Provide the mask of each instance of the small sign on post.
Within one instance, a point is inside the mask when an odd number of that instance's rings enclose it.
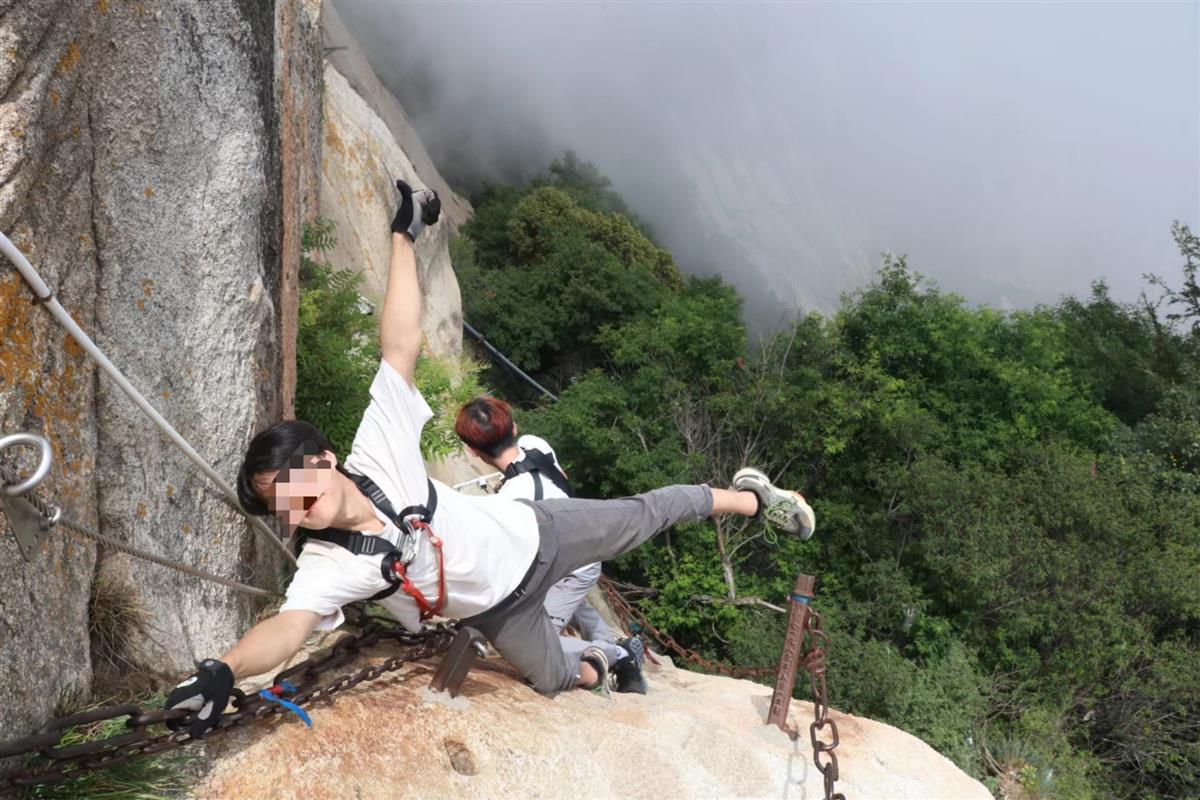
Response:
[[[815,585],[815,576],[799,574],[789,604],[788,624],[767,719],[767,724],[774,724],[794,738],[799,734],[787,726],[787,717],[811,609],[810,605]]]

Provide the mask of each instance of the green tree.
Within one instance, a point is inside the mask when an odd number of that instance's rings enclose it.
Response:
[[[974,774],[1015,770],[1028,792],[1043,797],[1200,797],[1196,733],[1200,623],[1200,338],[1186,324],[1199,250],[1186,227],[1174,229],[1185,260],[1183,288],[1155,302],[1117,303],[1100,282],[1089,297],[1010,314],[970,305],[911,271],[903,258],[886,257],[874,282],[845,297],[836,314],[803,316],[755,349],[748,348],[738,295],[719,281],[664,281],[655,245],[622,216],[603,175],[566,161],[539,184],[498,198],[485,216],[486,234],[457,243],[470,318],[486,319],[488,336],[523,365],[556,378],[561,402],[520,413],[521,426],[551,439],[583,495],[619,496],[674,482],[724,483],[742,464],[753,463],[810,498],[819,517],[817,536],[809,543],[774,536],[759,525],[681,525],[608,567],[643,590],[639,603],[653,623],[709,657],[753,666],[777,659],[784,618],[765,605],[736,607],[733,598],[780,602],[799,570],[819,575],[818,600],[832,638],[830,688],[836,706],[910,729]]]
[[[335,269],[314,259],[314,255],[331,251],[337,242],[333,221],[320,218],[305,226],[303,233],[298,324],[296,410],[300,417],[313,423],[326,434],[339,453],[349,453],[353,438],[369,400],[369,389],[380,362],[376,318],[363,313],[359,290],[361,275]]]

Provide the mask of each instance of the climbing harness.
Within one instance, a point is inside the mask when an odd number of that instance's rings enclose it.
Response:
[[[315,655],[277,675],[271,687],[249,695],[234,687],[233,711],[223,714],[204,738],[218,736],[234,727],[290,710],[311,727],[311,721],[303,707],[418,660],[439,654],[450,648],[454,630],[441,626],[413,634],[398,626],[386,630],[372,629],[340,639],[327,654]],[[131,703],[67,716],[47,723],[37,734],[0,745],[0,759],[37,754],[53,764],[32,766],[3,776],[3,782],[13,786],[32,786],[70,780],[92,770],[117,766],[138,758],[161,754],[194,741],[186,729],[150,738],[148,727],[191,716],[185,709],[143,709]],[[306,531],[296,546],[299,551],[305,537],[328,541],[358,554],[384,554],[380,571],[391,586],[370,600],[386,598],[399,589],[413,597],[424,620],[441,612],[447,596],[441,541],[429,528],[438,498],[430,481],[428,506],[410,506],[397,514],[380,488],[367,478],[343,471],[401,531],[400,548],[382,537],[341,530]],[[808,613],[788,619],[802,619],[809,649],[802,661],[797,660],[800,640],[788,629],[793,657],[776,668],[732,668],[706,659],[662,633],[622,597],[605,577],[601,585],[614,608],[640,623],[641,628],[689,662],[731,677],[762,677],[776,672],[779,684],[800,665],[809,672],[814,704],[814,721],[809,728],[815,763],[824,778],[825,800],[845,800],[834,788],[838,775],[836,722],[830,717],[825,681],[827,640],[820,615],[807,606],[810,598],[792,599]],[[0,439],[0,452],[15,444],[34,444],[44,453],[34,474],[24,481],[0,465],[0,502],[14,528],[23,527],[17,538],[27,559],[44,534],[60,523],[72,532],[147,561],[249,593],[269,596],[278,594],[190,568],[125,545],[77,523],[30,493],[49,472],[49,446],[40,436],[22,435]],[[294,565],[296,557],[262,521],[245,513],[232,489],[126,379],[66,312],[25,256],[0,232],[0,249],[32,287],[35,297],[136,405],[208,476],[260,534],[265,535]],[[431,605],[408,577],[405,569],[417,555],[420,535],[427,535],[438,555],[439,597]],[[383,640],[393,640],[408,651],[320,686],[319,676]],[[129,732],[79,744],[57,745],[67,730],[124,717]],[[456,641],[464,657],[446,667],[441,683],[460,681],[480,644],[466,627]],[[555,402],[558,398],[532,379],[464,322],[464,329],[510,370]],[[542,493],[539,472],[544,472],[569,495],[558,468],[530,463],[504,477],[531,472],[539,500]],[[537,450],[526,450],[526,461],[534,453],[554,466],[551,458]],[[533,566],[511,598],[519,594],[533,572]],[[820,731],[828,727],[832,741],[820,740]]]
[[[428,480],[428,504],[410,506],[397,513],[383,491],[368,477],[354,473],[338,467],[380,511],[392,521],[399,533],[399,540],[396,544],[381,536],[330,528],[303,532],[296,541],[297,553],[309,539],[327,542],[343,548],[355,555],[383,555],[380,566],[382,578],[389,583],[389,587],[371,597],[368,601],[378,601],[390,596],[399,590],[411,596],[417,605],[422,620],[427,620],[441,613],[446,601],[446,585],[444,565],[443,543],[430,527],[437,505],[437,493],[432,481]],[[428,538],[437,555],[438,583],[437,602],[431,603],[407,575],[407,568],[417,557],[422,534]]]
[[[0,452],[13,444],[35,444],[42,452],[39,465],[30,478],[22,481],[7,467],[0,465],[0,503],[14,531],[18,545],[27,562],[34,559],[45,536],[60,525],[71,533],[90,539],[110,550],[119,552],[244,593],[266,597],[279,597],[280,593],[255,587],[191,567],[125,544],[77,522],[64,514],[61,507],[46,502],[33,493],[33,488],[49,473],[51,457],[49,443],[42,437],[32,434],[17,434],[0,438]]]
[[[15,267],[32,288],[37,304],[42,305],[96,363],[139,408],[218,488],[239,512],[243,514],[257,533],[263,536],[294,565],[296,559],[275,533],[261,520],[246,513],[233,490],[214,469],[138,391],[80,327],[63,307],[33,266],[5,234],[0,233],[0,251]]]
[[[523,459],[511,462],[503,472],[504,478],[501,483],[501,487],[509,480],[523,474],[530,474],[533,480],[535,491],[533,500],[539,501],[544,499],[544,489],[541,475],[548,477],[567,497],[574,497],[565,476],[559,468],[551,456],[537,449],[529,448],[520,448],[524,455]]]
[[[234,688],[231,711],[225,712],[203,738],[207,742],[245,724],[269,718],[288,710],[309,708],[315,701],[332,699],[336,694],[403,668],[407,664],[437,656],[450,648],[455,630],[441,625],[415,634],[398,627],[369,627],[360,634],[343,636],[330,648],[278,673],[266,692],[273,696],[269,699],[261,692],[246,693]],[[0,758],[37,755],[41,760],[0,777],[0,785],[27,786],[56,783],[77,778],[86,772],[121,765],[137,758],[158,755],[196,741],[186,730],[153,735],[154,727],[169,720],[184,720],[195,712],[182,709],[142,708],[135,704],[121,704],[52,720],[31,736],[0,744]],[[322,683],[322,676],[386,641],[400,646],[404,651],[380,662]],[[65,733],[75,729],[93,729],[96,722],[125,718],[124,731],[109,737],[70,745],[57,745]],[[287,694],[287,705],[276,701]]]

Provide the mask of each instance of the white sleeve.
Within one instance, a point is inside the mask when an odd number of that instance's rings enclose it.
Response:
[[[425,466],[420,451],[420,439],[422,428],[434,414],[418,390],[385,361],[383,360],[370,389],[371,400],[356,433],[350,456],[345,460],[348,466],[371,477],[379,483],[397,508],[416,503],[426,503],[428,490]]]
[[[286,599],[279,611],[300,610],[315,612],[322,617],[315,629],[321,631],[334,630],[344,622],[343,605],[363,598],[359,596],[348,596],[343,565],[330,556],[306,548],[297,561],[297,570],[286,591]]]
[[[422,628],[419,608],[413,598],[401,590],[397,590],[393,595],[380,601],[379,604],[386,610],[407,630],[411,632],[420,632]]]

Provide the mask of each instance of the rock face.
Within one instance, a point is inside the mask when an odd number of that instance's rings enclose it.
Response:
[[[415,186],[435,188],[442,200],[444,223],[425,230],[416,243],[423,307],[422,325],[429,349],[436,354],[460,353],[462,344],[461,294],[450,261],[448,243],[453,230],[470,215],[470,206],[450,190],[433,165],[393,96],[378,82],[355,42],[341,25],[332,6],[327,2],[322,9],[325,46],[336,47],[325,70],[324,119],[320,206],[321,214],[337,223],[338,244],[327,256],[334,266],[362,273],[364,294],[379,307],[386,288],[390,243],[390,224],[399,196],[393,184],[398,177]]]
[[[795,743],[776,728],[764,725],[771,689],[757,684],[677,670],[665,659],[660,667],[647,666],[650,694],[604,697],[576,690],[550,700],[531,692],[494,657],[469,675],[459,699],[437,702],[428,692],[430,669],[418,666],[340,694],[333,704],[316,706],[311,731],[293,718],[239,732],[210,746],[215,765],[192,795],[198,798],[260,797],[285,798],[549,798],[787,798],[797,800],[823,797],[822,777],[813,764],[807,734],[812,704],[793,702],[790,721],[803,735]],[[992,800],[986,788],[913,736],[878,722],[832,712],[840,732],[838,789],[854,800]]]
[[[161,0],[137,4],[105,0],[80,4],[49,0],[0,3],[0,227],[24,250],[69,311],[135,384],[218,471],[232,479],[244,444],[254,430],[282,415],[291,396],[283,366],[295,338],[283,310],[294,303],[300,220],[315,196],[320,65],[316,3],[290,0],[269,4],[239,0]],[[237,514],[57,327],[6,262],[0,262],[0,432],[42,432],[54,442],[56,464],[43,493],[63,503],[72,517],[139,547],[226,575],[272,584],[280,565]],[[36,562],[25,563],[0,519],[0,737],[22,734],[48,716],[63,693],[89,688],[88,597],[97,570],[94,547],[58,531]],[[237,594],[115,555],[98,567],[125,584],[147,611],[154,635],[137,649],[154,667],[176,671],[231,644],[258,609]]]
[[[438,191],[443,201],[443,214],[452,231],[457,230],[474,212],[465,199],[453,192],[440,174],[417,133],[397,99],[379,80],[359,43],[344,24],[332,2],[324,0],[321,9],[323,43],[328,52],[327,60],[380,119],[390,132],[393,139],[405,153],[414,170],[425,180],[427,186]]]

